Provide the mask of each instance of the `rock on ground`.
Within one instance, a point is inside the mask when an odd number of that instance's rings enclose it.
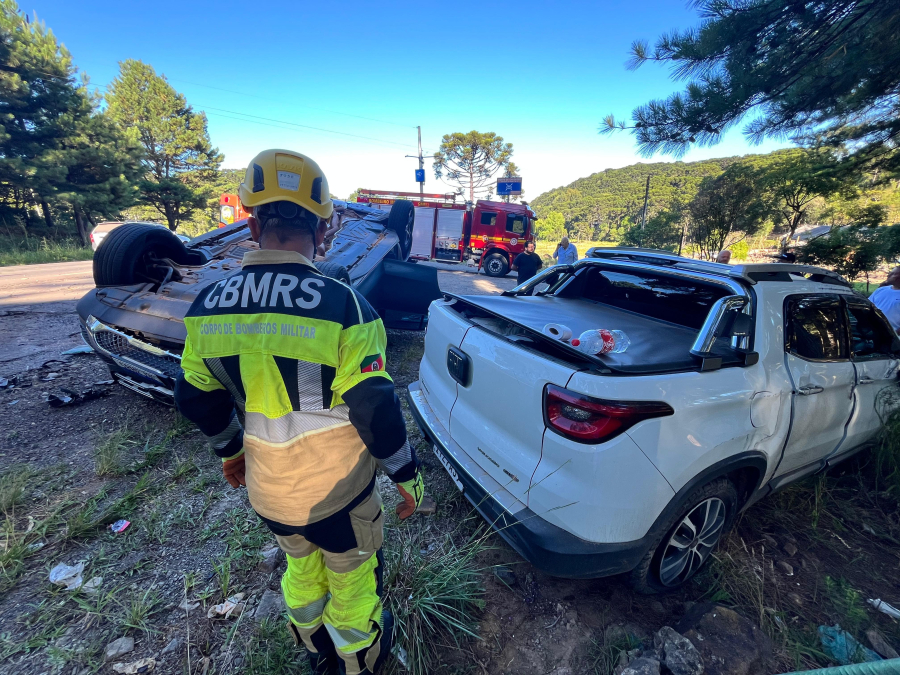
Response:
[[[659,661],[653,659],[640,657],[634,660],[621,671],[621,675],[659,675],[661,665]]]
[[[891,646],[880,632],[874,628],[870,628],[866,633],[868,641],[873,650],[885,659],[895,659],[900,658],[897,651]]]
[[[764,675],[769,672],[767,667],[772,651],[772,645],[767,635],[752,622],[730,609],[708,603],[693,606],[678,623],[675,628],[693,643],[703,658],[706,675]]]
[[[183,645],[183,640],[179,637],[175,637],[166,645],[161,652],[161,654],[167,654],[178,651]]]
[[[668,626],[664,626],[654,636],[654,648],[660,651],[663,663],[673,675],[701,675],[704,671],[704,665],[702,656],[691,641]]]
[[[105,655],[105,660],[110,661],[130,652],[134,649],[134,640],[132,637],[124,636],[111,642],[106,646]]]
[[[261,552],[262,559],[259,563],[257,568],[261,573],[270,574],[276,570],[281,562],[284,558],[284,552],[277,546],[273,546],[262,551]]]
[[[266,618],[274,618],[283,611],[283,600],[281,594],[266,588],[261,598],[253,616],[254,620],[259,622]]]

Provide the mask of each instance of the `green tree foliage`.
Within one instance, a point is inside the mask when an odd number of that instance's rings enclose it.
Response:
[[[848,196],[854,194],[855,186],[844,176],[839,176],[835,171],[835,163],[829,154],[819,151],[796,148],[747,159],[744,164],[756,169],[758,186],[768,200],[777,224],[787,231],[785,243],[793,237],[797,227],[807,222],[806,216],[813,201],[819,198],[827,198],[834,194],[841,193]]]
[[[350,202],[357,202],[358,197],[359,193],[362,188],[358,188],[350,194],[345,201]]]
[[[567,234],[565,223],[565,219],[562,213],[558,212],[549,212],[545,216],[538,219],[535,223],[535,233],[538,239],[545,241],[557,241]]]
[[[492,196],[496,184],[496,177],[502,170],[506,176],[517,169],[511,162],[514,146],[510,143],[505,143],[502,137],[493,132],[482,133],[474,130],[467,133],[457,132],[443,136],[439,151],[434,154],[433,165],[435,177],[454,188],[461,195],[468,194],[468,200],[474,202],[476,198]]]
[[[766,206],[760,197],[753,170],[737,163],[718,177],[704,180],[696,196],[689,205],[692,240],[703,258],[711,259],[729,243],[753,234],[760,228],[768,214]]]
[[[742,159],[738,156],[690,163],[677,162],[637,164],[617,169],[610,169],[579,179],[568,185],[540,194],[531,204],[540,218],[554,211],[562,213],[572,236],[579,232],[590,232],[590,237],[577,237],[606,241],[620,241],[631,223],[640,221],[647,175],[651,176],[648,210],[648,219],[680,202],[688,202],[693,198],[704,178],[719,176],[728,166]]]
[[[683,208],[677,205],[671,210],[665,210],[648,219],[643,229],[639,223],[630,227],[624,234],[621,241],[624,245],[680,252],[684,234],[685,216]]]
[[[133,201],[135,195],[130,183],[135,176],[139,152],[104,115],[97,112],[97,102],[87,94],[87,78],[77,79],[77,71],[68,52],[42,23],[29,21],[12,0],[0,0],[0,219],[5,213],[13,216],[13,221],[28,227],[36,221],[36,207],[40,206],[47,228],[57,228],[54,212],[67,214],[71,211],[83,243],[87,244],[87,224],[97,216],[109,217]]]
[[[631,128],[641,151],[649,155],[659,150],[679,156],[693,144],[708,146],[718,143],[724,131],[748,118],[744,131],[754,141],[788,136],[809,137],[814,133],[836,145],[852,147],[857,159],[895,167],[900,166],[900,154],[896,150],[900,127],[900,3],[889,0],[823,0],[816,2],[789,0],[698,0],[694,5],[701,15],[701,26],[661,36],[652,50],[645,42],[634,42],[630,67],[635,68],[650,60],[672,65],[675,79],[689,80],[686,89],[663,100],[654,100],[633,110],[631,124],[606,117],[604,130]]]
[[[866,227],[859,224],[853,224],[848,226],[833,228],[828,234],[811,240],[797,251],[798,261],[831,268],[852,280],[864,275],[868,283],[869,274],[878,269],[882,264],[895,262],[900,256],[900,225],[877,227]]]
[[[138,140],[144,151],[145,179],[139,183],[142,200],[153,206],[165,217],[170,229],[175,231],[180,221],[187,219],[194,210],[206,207],[214,192],[210,185],[222,160],[222,155],[212,146],[208,133],[205,113],[195,113],[184,97],[150,66],[140,61],[126,60],[120,64],[120,73],[110,86],[106,97],[110,116]]]

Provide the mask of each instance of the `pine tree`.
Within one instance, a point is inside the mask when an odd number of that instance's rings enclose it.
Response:
[[[513,147],[511,143],[504,143],[504,139],[493,132],[482,133],[474,130],[467,133],[457,132],[443,136],[440,150],[433,155],[433,166],[435,177],[454,187],[459,195],[468,194],[468,200],[474,202],[477,197],[491,197],[496,184],[494,179],[500,171],[517,168],[511,162]]]
[[[109,116],[136,139],[144,149],[145,178],[139,184],[142,200],[153,206],[166,218],[169,228],[173,230],[196,209],[204,208],[210,193],[207,184],[212,181],[223,157],[210,142],[205,113],[195,113],[182,94],[176,92],[164,77],[157,75],[152,67],[140,61],[126,60],[120,64],[120,74],[110,85],[107,98]]]
[[[690,80],[684,91],[634,109],[631,124],[606,117],[604,131],[629,128],[635,133],[640,151],[648,155],[661,151],[679,156],[693,144],[708,146],[718,143],[723,132],[747,118],[745,133],[752,141],[789,136],[799,140],[849,147],[854,151],[848,167],[852,171],[859,162],[900,169],[900,19],[900,2],[893,0],[700,0],[695,3],[704,22],[698,27],[662,36],[652,50],[645,42],[633,43],[631,68],[652,60],[674,66],[674,78]]]

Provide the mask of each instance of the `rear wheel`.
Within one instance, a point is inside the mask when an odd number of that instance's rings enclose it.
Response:
[[[403,261],[408,257],[411,249],[415,216],[415,210],[414,206],[411,202],[404,200],[396,200],[392,206],[388,217],[387,227],[396,233],[398,237]]]
[[[165,259],[181,265],[202,265],[207,261],[201,253],[187,249],[179,237],[166,228],[136,223],[126,223],[110,231],[95,252],[93,259],[93,276],[97,286],[129,285],[147,282],[159,282],[169,277],[172,268]]]
[[[502,277],[508,274],[509,270],[509,264],[505,256],[499,253],[492,253],[486,257],[483,265],[486,275],[494,277]]]
[[[705,563],[723,535],[732,526],[737,511],[738,499],[736,488],[729,480],[721,478],[702,486],[693,492],[671,520],[669,526],[637,567],[631,572],[631,584],[638,592],[652,594],[675,590],[691,579]]]
[[[349,285],[350,283],[350,277],[347,268],[336,263],[325,261],[320,261],[315,263],[315,266],[319,271],[323,275]]]

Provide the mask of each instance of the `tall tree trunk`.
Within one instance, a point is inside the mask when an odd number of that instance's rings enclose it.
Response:
[[[86,213],[85,211],[85,215],[88,221],[91,223],[92,227],[96,227],[97,223],[96,222],[88,210]]]
[[[82,212],[78,206],[73,206],[73,212],[79,235],[84,246],[88,246],[90,242],[86,228]]]
[[[167,201],[164,205],[165,207],[165,213],[169,229],[174,232],[177,227],[177,217],[176,210],[172,202]]]
[[[46,200],[42,195],[40,198],[40,202],[44,218],[46,225],[49,229],[55,229],[55,224],[49,205]]]

